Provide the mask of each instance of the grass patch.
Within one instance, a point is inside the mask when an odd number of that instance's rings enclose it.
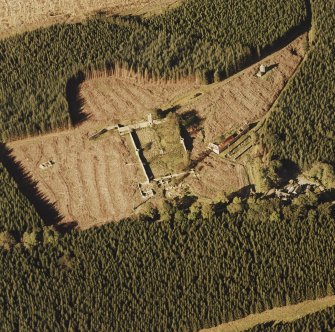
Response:
[[[141,142],[145,158],[146,158],[149,163],[155,177],[161,177],[173,173],[177,173],[181,172],[187,168],[189,163],[189,158],[187,153],[184,149],[180,139],[180,130],[179,123],[175,115],[171,114],[166,119],[164,123],[138,131],[138,135]]]

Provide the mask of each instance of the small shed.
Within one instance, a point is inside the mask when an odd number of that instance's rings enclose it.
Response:
[[[263,64],[262,63],[257,74],[257,77],[261,77],[265,74],[267,69],[265,65]]]
[[[222,142],[218,144],[219,143],[210,143],[207,147],[215,153],[218,154],[220,154],[233,143],[236,141],[236,136],[232,135],[227,138]]]

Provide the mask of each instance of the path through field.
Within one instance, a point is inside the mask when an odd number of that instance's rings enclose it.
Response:
[[[99,11],[103,11],[109,14],[159,14],[168,9],[179,4],[182,1],[172,0],[0,0],[0,38],[7,37],[16,33],[20,33],[57,23],[62,23],[79,22]]]
[[[335,305],[335,296],[328,296],[328,297],[312,300],[305,301],[295,305],[289,305],[284,307],[280,307],[257,314],[253,314],[241,319],[227,323],[221,325],[216,327],[201,330],[201,332],[241,332],[249,329],[259,324],[275,321],[291,322],[305,316],[322,310]]]

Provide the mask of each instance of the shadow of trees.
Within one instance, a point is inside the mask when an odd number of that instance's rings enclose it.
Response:
[[[200,129],[200,127],[205,119],[201,118],[196,110],[193,109],[191,110],[183,113],[179,115],[180,123],[181,135],[184,139],[185,145],[188,151],[192,151],[193,149],[193,144],[194,136]]]
[[[143,148],[141,144],[140,140],[136,132],[137,131],[134,131],[131,133],[134,140],[136,146],[139,150],[138,153],[146,172],[149,179],[152,180],[154,179],[154,175],[151,168],[149,163],[146,158],[143,152]]]
[[[65,224],[60,224],[63,218],[53,202],[51,202],[38,188],[38,183],[24,168],[21,162],[18,161],[12,154],[13,150],[8,148],[4,143],[0,143],[0,161],[16,183],[21,193],[27,198],[43,221],[46,226],[54,225],[61,232],[69,231],[77,227],[78,223],[75,221]]]
[[[70,116],[72,125],[77,126],[87,120],[89,117],[83,110],[84,103],[85,103],[84,99],[80,96],[80,85],[85,81],[85,76],[83,72],[79,72],[76,76],[71,77],[68,81],[66,87],[66,95],[68,103],[68,109]]]

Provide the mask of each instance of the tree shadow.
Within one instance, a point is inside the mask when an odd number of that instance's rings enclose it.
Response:
[[[185,146],[188,152],[193,150],[193,140],[194,140],[191,136],[186,128],[182,125],[180,125],[180,134],[181,136],[184,140]]]
[[[155,111],[158,117],[158,118],[162,119],[166,117],[167,117],[168,114],[172,113],[176,113],[181,107],[181,105],[176,105],[174,106],[164,110],[162,109],[156,109]]]
[[[280,65],[277,63],[273,64],[272,64],[266,67],[267,72],[269,72],[274,69],[278,67]]]
[[[188,129],[191,128],[199,128],[199,126],[203,123],[203,119],[199,116],[197,111],[194,109],[191,110],[180,114],[180,121],[182,125]]]
[[[75,76],[71,77],[68,81],[66,87],[66,95],[68,103],[68,109],[70,116],[72,125],[77,126],[85,121],[90,117],[85,113],[83,109],[85,101],[80,94],[80,85],[84,82],[85,78],[84,73],[80,72]]]
[[[204,120],[204,119],[199,116],[197,111],[194,109],[191,110],[183,113],[179,115],[180,127],[181,135],[184,139],[185,145],[188,151],[192,151],[193,149],[193,143],[195,134],[197,133]]]
[[[21,193],[27,198],[43,221],[46,226],[54,225],[59,230],[63,232],[65,228],[68,231],[74,229],[79,224],[75,221],[68,224],[60,224],[63,217],[53,203],[38,189],[38,182],[34,180],[30,174],[25,170],[21,162],[17,161],[12,152],[14,151],[10,149],[4,144],[0,142],[0,161],[4,166],[17,185]]]
[[[208,149],[208,150],[203,151],[197,158],[191,161],[190,166],[189,168],[191,169],[195,169],[199,163],[200,163],[206,159],[212,152],[212,151]]]
[[[301,171],[298,165],[295,163],[289,160],[282,160],[282,166],[278,171],[278,175],[281,184],[287,184],[291,179],[296,180]]]
[[[235,197],[239,197],[243,199],[244,198],[248,198],[251,194],[255,192],[255,186],[253,185],[249,185],[244,187],[232,193],[227,197],[229,200],[233,200]]]

